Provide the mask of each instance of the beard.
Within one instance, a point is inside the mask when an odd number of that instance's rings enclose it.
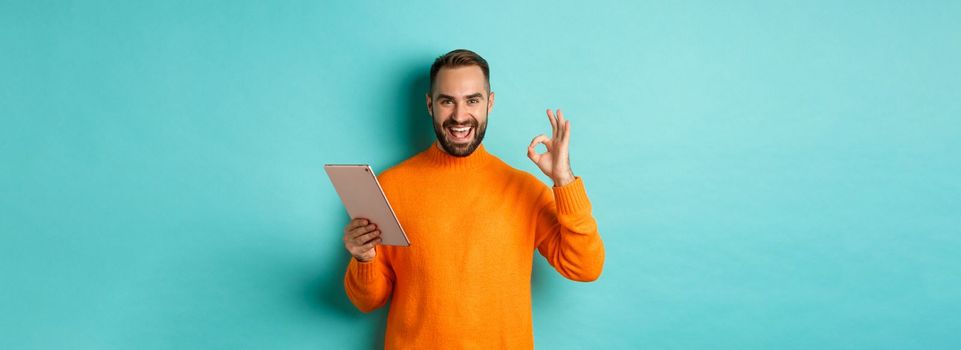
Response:
[[[440,125],[435,120],[433,123],[435,134],[441,146],[447,153],[457,157],[466,157],[473,153],[480,145],[485,135],[487,125],[486,121],[482,124],[480,123],[472,116],[468,122],[459,124],[450,117]],[[457,127],[468,127],[472,128],[473,137],[466,143],[456,143],[449,139],[448,128]]]

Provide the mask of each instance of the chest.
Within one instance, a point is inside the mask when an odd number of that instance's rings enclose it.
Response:
[[[425,191],[430,191],[427,196],[402,195],[416,187],[406,188],[398,192],[395,211],[411,243],[410,247],[395,249],[392,259],[395,263],[411,267],[407,272],[418,274],[474,274],[497,275],[509,270],[529,266],[533,256],[534,242],[535,199],[521,194],[522,190],[506,186],[485,189],[437,186]],[[431,269],[418,269],[424,266],[431,266]]]

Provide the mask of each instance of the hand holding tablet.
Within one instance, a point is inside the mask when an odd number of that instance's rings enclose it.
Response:
[[[349,214],[352,220],[345,229],[345,245],[351,253],[360,260],[365,261],[373,258],[373,246],[379,242],[384,245],[409,246],[410,242],[394,213],[376,178],[372,169],[367,165],[349,165],[327,164],[324,168]]]
[[[376,255],[376,251],[375,246],[381,243],[381,232],[376,229],[376,225],[372,224],[369,220],[361,218],[357,218],[350,221],[346,226],[344,230],[344,244],[349,253],[362,262],[367,262],[373,260]]]

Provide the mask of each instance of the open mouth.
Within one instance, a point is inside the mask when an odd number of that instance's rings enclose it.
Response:
[[[473,137],[475,127],[465,126],[461,127],[449,127],[445,128],[450,140],[455,143],[465,143],[470,141]]]

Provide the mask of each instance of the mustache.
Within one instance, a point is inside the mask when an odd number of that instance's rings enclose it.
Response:
[[[446,120],[443,124],[442,127],[446,128],[461,127],[472,127],[476,128],[478,127],[478,123],[476,119],[472,118],[466,123],[459,124],[451,119]]]

